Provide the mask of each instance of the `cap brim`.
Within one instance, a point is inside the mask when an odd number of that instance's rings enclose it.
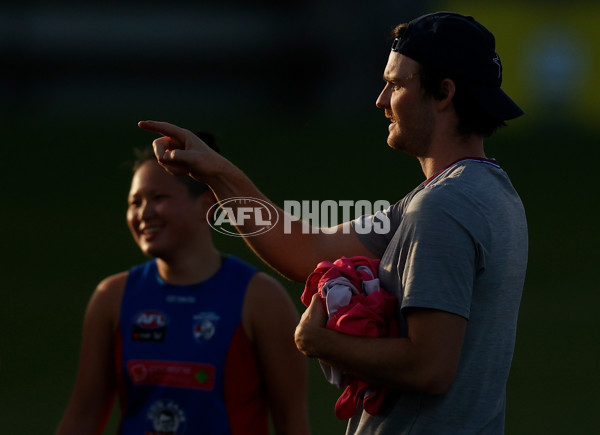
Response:
[[[465,83],[471,95],[487,113],[496,119],[503,120],[510,120],[518,117],[524,114],[524,111],[500,88],[492,88],[472,82]]]

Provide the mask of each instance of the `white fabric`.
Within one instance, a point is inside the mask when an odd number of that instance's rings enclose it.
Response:
[[[357,288],[345,277],[340,277],[329,280],[322,285],[321,292],[326,301],[327,308],[329,317],[333,316],[340,308],[349,304],[353,294],[358,294],[359,292]]]

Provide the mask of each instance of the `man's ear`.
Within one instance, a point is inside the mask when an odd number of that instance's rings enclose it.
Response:
[[[446,78],[440,84],[440,92],[444,97],[438,101],[438,108],[443,111],[449,107],[455,94],[456,90],[456,85],[452,79]]]

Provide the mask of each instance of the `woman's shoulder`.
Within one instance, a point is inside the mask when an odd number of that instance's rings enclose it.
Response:
[[[113,331],[117,326],[121,303],[129,274],[129,271],[124,271],[106,277],[98,284],[90,300],[88,307],[88,315],[93,318],[100,319],[108,319],[111,325]]]
[[[115,293],[121,293],[124,291],[127,280],[129,275],[129,271],[123,271],[106,277],[96,286],[96,292],[106,295],[105,297],[109,297]]]
[[[291,298],[281,283],[274,277],[266,273],[259,271],[253,277],[248,286],[244,303],[243,313],[245,328],[248,335],[251,340],[256,338],[257,330],[265,329],[290,322],[297,323],[298,319],[298,313],[293,303]]]

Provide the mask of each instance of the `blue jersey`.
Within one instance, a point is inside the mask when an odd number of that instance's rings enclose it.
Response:
[[[116,353],[121,409],[120,434],[162,435],[167,434],[268,434],[267,405],[261,394],[259,373],[251,345],[242,327],[242,309],[247,286],[257,269],[232,256],[226,258],[218,272],[206,281],[193,285],[182,286],[165,283],[159,276],[155,259],[134,267],[130,270],[121,306]]]

